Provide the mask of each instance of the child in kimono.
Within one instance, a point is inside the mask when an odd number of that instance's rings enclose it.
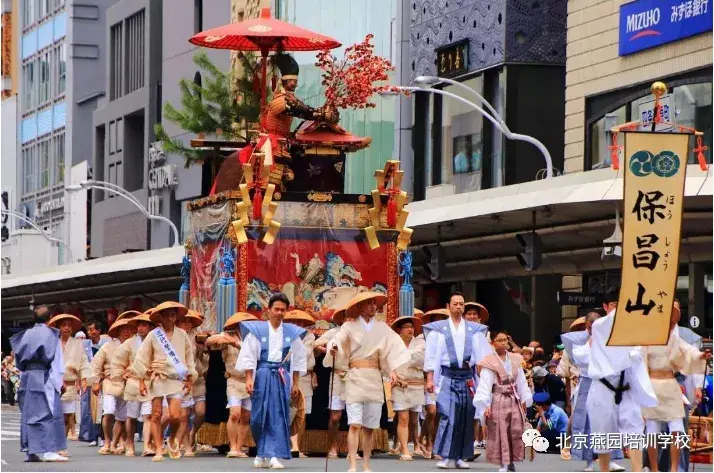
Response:
[[[136,335],[123,342],[116,351],[111,363],[111,373],[113,377],[120,377],[126,382],[123,396],[126,404],[126,429],[127,435],[126,456],[131,457],[135,455],[134,438],[137,420],[141,417],[144,425],[143,436],[144,448],[142,456],[154,455],[155,451],[150,447],[152,443],[151,430],[151,400],[146,396],[141,396],[139,378],[130,369],[132,361],[136,356],[142,343],[154,325],[150,318],[150,313],[145,313],[128,320],[128,324],[136,329]]]
[[[169,300],[157,306],[149,317],[157,326],[145,338],[130,368],[139,379],[141,396],[148,396],[152,399],[151,410],[152,438],[157,439],[155,443],[156,450],[152,461],[163,461],[163,432],[162,428],[163,402],[165,397],[168,405],[169,422],[171,427],[168,448],[170,457],[176,459],[181,457],[178,437],[180,422],[181,406],[184,396],[192,391],[192,382],[197,376],[193,351],[189,338],[185,331],[175,326],[178,317],[186,315],[188,309],[181,304]]]
[[[410,356],[410,361],[396,369],[397,383],[393,385],[391,390],[392,400],[392,405],[397,417],[397,435],[400,451],[399,459],[403,461],[412,461],[412,456],[408,449],[408,444],[411,438],[416,451],[419,447],[417,436],[418,432],[418,418],[424,402],[424,358],[425,342],[423,337],[418,337],[422,330],[422,322],[417,316],[404,316],[396,319],[391,325],[392,329],[399,335],[407,349]]]
[[[246,388],[246,377],[244,372],[239,372],[236,367],[241,346],[239,323],[258,319],[251,314],[238,311],[225,322],[222,333],[210,336],[205,343],[210,348],[220,348],[225,366],[225,374],[227,381],[226,390],[227,404],[226,408],[229,409],[229,417],[227,423],[227,432],[230,448],[226,458],[245,458],[249,457],[243,450],[244,443],[250,424],[251,400]]]
[[[205,416],[205,396],[206,390],[205,377],[208,367],[208,354],[205,348],[205,335],[199,335],[196,330],[203,324],[203,319],[197,311],[189,310],[185,316],[178,319],[177,325],[187,333],[194,354],[197,377],[193,382],[192,391],[186,394],[182,403],[179,436],[181,448],[185,449],[184,456],[189,457],[195,457],[194,447],[195,435],[202,424]],[[189,428],[190,416],[194,414],[193,426]]]
[[[288,297],[281,293],[277,293],[270,298],[268,306],[268,321],[249,321],[239,324],[243,341],[236,366],[236,370],[246,372],[246,390],[251,396],[252,411],[250,424],[252,435],[257,447],[257,455],[253,463],[256,468],[269,467],[275,469],[284,468],[279,459],[291,459],[289,420],[289,405],[291,396],[297,396],[299,392],[299,376],[306,373],[306,355],[302,340],[307,332],[298,326],[282,322],[289,304]]]
[[[396,369],[409,362],[411,358],[401,338],[384,322],[374,319],[378,309],[384,306],[387,299],[385,295],[374,292],[364,292],[354,297],[345,307],[345,315],[356,319],[344,323],[341,329],[329,343],[325,363],[330,364],[337,353],[349,356],[349,368],[345,377],[345,398],[349,425],[348,440],[348,458],[350,465],[350,471],[356,471],[356,458],[361,434],[362,432],[363,467],[365,471],[369,471],[374,429],[379,429],[384,398],[383,375],[389,373],[392,384],[396,384],[397,378]]]
[[[436,436],[436,453],[443,458],[437,463],[437,467],[443,469],[454,467],[466,470],[470,465],[465,461],[474,457],[474,436],[473,421],[475,414],[471,397],[475,390],[473,368],[482,358],[493,351],[485,336],[488,328],[482,324],[466,321],[463,317],[465,303],[463,294],[456,292],[449,297],[448,308],[450,315],[448,319],[425,325],[426,342],[424,370],[427,375],[426,388],[428,393],[437,393],[438,430]]]
[[[524,461],[525,448],[521,438],[525,429],[529,428],[525,416],[525,410],[532,405],[532,394],[527,384],[520,355],[508,352],[508,335],[502,331],[497,331],[492,334],[493,338],[492,344],[495,352],[482,359],[478,364],[480,374],[479,383],[473,399],[473,404],[479,413],[483,415],[489,435],[486,451],[487,461],[500,466],[499,471],[515,471],[514,462]]]
[[[15,356],[15,366],[21,373],[17,396],[20,412],[20,448],[27,456],[25,462],[67,462],[68,458],[57,453],[67,448],[67,439],[62,414],[62,407],[60,398],[63,388],[63,362],[58,330],[46,325],[50,315],[48,307],[43,305],[36,308],[33,318],[34,326],[12,336],[9,341]]]
[[[711,358],[711,353],[707,351],[701,352],[680,338],[677,327],[681,315],[679,301],[674,300],[670,323],[671,332],[667,345],[663,346],[651,346],[643,347],[643,353],[653,388],[659,403],[653,407],[646,407],[642,409],[647,434],[659,434],[668,430],[675,438],[686,433],[683,421],[683,402],[682,391],[678,382],[675,377],[675,372],[690,375],[704,372],[707,359]],[[676,440],[670,444],[670,471],[677,471],[679,460],[679,444]],[[657,447],[648,445],[647,450],[651,471],[658,471],[657,456]]]
[[[99,449],[98,453],[104,455],[125,453],[118,448],[119,439],[123,436],[127,414],[125,401],[123,397],[125,381],[121,373],[113,373],[111,366],[120,346],[133,335],[133,328],[129,323],[129,319],[120,319],[113,324],[108,333],[112,340],[104,344],[93,359],[91,366],[93,383],[92,390],[96,396],[101,391],[103,395],[103,413],[102,424],[105,442],[104,446]]]
[[[466,302],[465,307],[464,318],[468,321],[486,325],[489,319],[490,315],[486,307],[479,303],[475,302]],[[485,447],[486,430],[484,420],[478,417],[478,411],[476,411],[474,421],[474,436],[476,440],[473,446],[481,448]],[[474,377],[475,385],[478,385],[478,372],[474,372]],[[487,332],[485,336],[489,343],[491,339],[490,332]],[[481,453],[475,453],[474,459],[479,457]]]
[[[72,333],[81,329],[82,324],[79,318],[69,314],[60,314],[53,317],[48,324],[51,327],[58,328],[60,332],[60,343],[62,350],[64,365],[64,393],[61,398],[65,422],[65,435],[73,437],[75,432],[75,423],[76,405],[80,392],[84,392],[87,387],[87,379],[90,373],[89,363],[81,341],[72,337]],[[67,453],[61,450],[60,454]]]
[[[285,316],[284,321],[294,324],[307,330],[307,333],[302,341],[305,348],[307,361],[306,374],[300,377],[298,382],[299,388],[304,397],[305,411],[305,416],[312,413],[313,388],[317,386],[317,379],[313,371],[315,364],[315,357],[313,349],[315,341],[315,335],[307,328],[314,325],[315,321],[313,317],[306,312],[299,310],[291,310]],[[305,425],[303,423],[303,430],[297,433],[291,437],[291,445],[292,451],[297,451],[300,459],[308,457],[300,451],[299,446],[304,434],[304,429]]]
[[[336,336],[345,320],[345,309],[341,308],[334,312],[331,321],[339,326],[330,329],[320,336],[314,343],[314,352],[327,355],[323,358],[323,366],[334,370],[330,378],[329,406],[330,417],[328,423],[328,435],[330,444],[327,456],[330,458],[338,458],[337,446],[339,427],[343,412],[346,407],[344,396],[344,389],[345,383],[344,378],[349,368],[349,358],[342,353],[330,358],[328,363],[327,348],[327,344]]]

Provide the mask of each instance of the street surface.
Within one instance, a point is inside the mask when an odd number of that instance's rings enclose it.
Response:
[[[97,454],[97,447],[90,447],[84,442],[68,441],[68,447],[72,461],[65,463],[24,463],[25,455],[19,451],[20,423],[20,414],[18,409],[3,405],[0,422],[2,471],[41,472],[57,471],[62,472],[100,471],[104,472],[127,471],[180,472],[199,471],[203,472],[216,471],[256,471],[252,466],[252,459],[228,459],[216,453],[199,453],[196,457],[171,460],[167,454],[163,463],[153,463],[150,458],[114,456],[101,456]],[[584,463],[579,461],[564,461],[556,454],[537,454],[533,463],[526,462],[515,465],[518,471],[552,472],[583,471]],[[410,462],[399,462],[396,457],[385,454],[376,455],[372,463],[373,471],[438,471],[434,461],[420,459]],[[287,471],[324,471],[325,458],[295,459],[284,462]],[[471,471],[497,471],[497,466],[486,463],[484,455],[475,462],[471,463]],[[347,470],[348,466],[346,459],[338,459],[329,461],[329,471],[339,472]],[[696,465],[695,471],[711,471],[711,465]],[[141,452],[142,444],[137,443],[137,450]]]

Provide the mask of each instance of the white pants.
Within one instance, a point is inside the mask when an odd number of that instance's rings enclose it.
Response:
[[[346,408],[346,404],[344,400],[339,396],[332,396],[331,400],[330,401],[329,409],[333,411],[341,411],[345,409]]]
[[[103,397],[103,415],[113,415],[117,421],[125,421],[127,417],[127,404],[123,398],[111,395],[105,394]]]
[[[682,419],[679,420],[672,421],[668,421],[646,420],[646,433],[650,434],[654,434],[664,432],[667,427],[670,433],[679,432],[685,433],[684,424]]]
[[[190,394],[185,396],[182,400],[181,407],[183,409],[191,408],[195,403],[194,399]]]
[[[75,400],[71,401],[61,401],[63,413],[66,414],[75,414],[77,409],[76,405],[78,401]]]
[[[366,403],[347,403],[346,407],[349,425],[360,425],[366,428],[371,429],[379,428],[383,402],[368,402]]]
[[[310,396],[306,396],[304,397],[305,401],[305,415],[308,415],[312,413],[312,403],[313,397],[311,394]]]
[[[194,404],[194,405],[200,402],[205,402],[206,400],[206,396],[204,395],[200,395],[202,396],[193,396]]]
[[[590,389],[587,399],[586,408],[590,423],[592,434],[599,434],[603,435],[619,433],[620,434],[639,435],[643,434],[645,426],[640,407],[634,400],[630,390],[624,392],[622,401],[619,405],[615,405],[614,393],[599,380],[593,380]],[[606,378],[615,388],[619,383],[620,375],[614,375]],[[594,450],[595,453],[608,453],[608,449]],[[624,380],[625,385],[632,382],[626,376]]]
[[[396,412],[401,411],[405,411],[407,410],[411,412],[421,413],[422,409],[422,406],[419,406],[407,407],[398,402],[392,402],[392,410]]]
[[[232,396],[228,398],[228,402],[226,408],[237,407],[250,411],[252,406],[251,398],[249,397],[241,399]]]
[[[152,410],[151,401],[139,402],[141,401],[128,401],[126,404],[126,414],[128,418],[135,419],[151,414]]]

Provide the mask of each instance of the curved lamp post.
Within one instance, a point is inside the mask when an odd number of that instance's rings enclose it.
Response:
[[[81,190],[96,189],[106,191],[123,197],[128,200],[144,214],[150,220],[162,221],[170,226],[174,237],[173,247],[180,246],[179,232],[175,224],[168,218],[158,215],[152,215],[136,197],[128,191],[118,185],[103,181],[89,180],[85,180],[78,184],[65,186],[65,191],[72,192]]]
[[[538,148],[542,154],[546,162],[546,179],[553,178],[553,172],[552,159],[549,152],[543,143],[531,136],[511,132],[490,104],[477,93],[463,84],[453,81],[440,78],[425,76],[421,76],[416,79],[424,85],[432,85],[438,82],[447,82],[451,84],[457,84],[459,87],[467,89],[477,96],[491,113],[486,112],[483,108],[467,99],[453,93],[439,89],[410,86],[397,86],[396,89],[412,92],[423,92],[432,93],[449,97],[470,107],[478,112],[487,119],[507,138],[511,140],[528,142]],[[387,91],[380,93],[382,95],[396,95],[396,92]]]
[[[29,218],[23,214],[13,210],[7,210],[3,209],[1,214],[6,214],[12,217],[14,217],[30,225],[34,229],[40,233],[46,240],[52,243],[56,243],[61,244],[66,248],[69,256],[70,263],[73,263],[74,261],[73,255],[70,246],[65,241],[51,236],[44,232],[44,230],[39,227],[35,221]]]

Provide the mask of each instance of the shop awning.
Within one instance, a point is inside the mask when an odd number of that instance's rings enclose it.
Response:
[[[4,276],[0,282],[0,293],[2,300],[3,317],[22,311],[26,312],[30,301],[33,297],[37,304],[65,304],[74,302],[87,303],[97,308],[113,306],[112,302],[125,297],[133,297],[139,294],[160,299],[167,295],[177,296],[182,279],[179,273],[185,250],[182,246],[163,249],[146,251],[110,256],[68,265],[53,267],[33,274]]]
[[[446,266],[445,281],[493,279],[534,274],[573,274],[621,267],[619,258],[602,258],[603,240],[611,236],[615,227],[615,210],[622,202],[623,178],[613,169],[601,169],[516,185],[410,203],[407,225],[414,229],[411,249],[414,253],[414,267],[419,279],[424,258],[421,247],[439,242],[444,247]],[[680,263],[711,261],[712,227],[712,171],[704,172],[692,165],[687,168]],[[536,272],[526,273],[515,257],[522,249],[515,237],[517,233],[529,231],[535,227],[543,242],[544,262]]]

